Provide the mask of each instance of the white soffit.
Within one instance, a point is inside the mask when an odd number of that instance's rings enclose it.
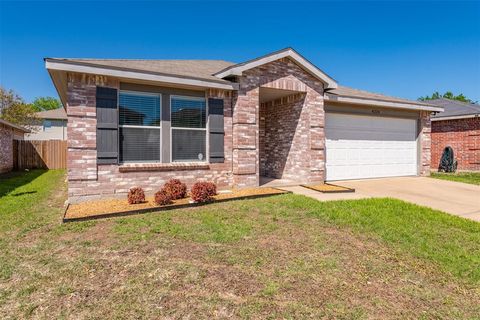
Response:
[[[60,61],[52,59],[46,59],[45,61],[47,70],[53,70],[101,75],[110,76],[119,78],[141,80],[175,84],[206,88],[215,88],[229,90],[234,90],[235,88],[234,84],[222,83],[211,81],[181,77],[150,72],[146,72],[131,70],[125,70],[109,68],[105,67],[74,63],[66,61]]]
[[[418,110],[436,112],[441,112],[445,110],[440,107],[428,106],[422,105],[397,102],[381,100],[367,99],[363,98],[342,96],[325,94],[325,101],[329,102],[346,103],[364,105],[393,108],[414,110]]]

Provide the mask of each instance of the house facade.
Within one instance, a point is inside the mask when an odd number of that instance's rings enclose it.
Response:
[[[291,48],[287,48],[249,61],[237,64],[214,60],[136,60],[46,59],[46,66],[67,111],[69,197],[71,201],[91,196],[125,194],[131,186],[140,186],[151,192],[156,191],[167,179],[178,178],[190,185],[199,180],[213,181],[221,188],[260,186],[265,178],[306,183],[319,181],[428,174],[430,169],[430,113],[441,111],[440,107],[420,102],[385,96],[342,86]]]
[[[26,133],[30,132],[30,131],[22,127],[2,119],[0,119],[0,173],[8,172],[12,170],[14,166],[14,140],[23,140]]]
[[[444,108],[445,111],[432,116],[432,148],[431,157],[432,168],[438,168],[444,148],[448,146],[452,147],[456,159],[458,164],[457,169],[464,171],[480,171],[480,105],[451,100],[444,98],[428,101],[430,103]]]
[[[38,112],[35,114],[38,119],[38,124],[33,125],[29,127],[32,133],[25,135],[25,140],[67,140],[67,117],[64,107],[56,109]]]

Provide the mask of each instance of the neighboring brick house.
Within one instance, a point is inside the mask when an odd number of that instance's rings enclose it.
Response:
[[[14,166],[13,144],[13,140],[23,140],[24,134],[30,132],[30,131],[22,127],[2,119],[0,119],[0,173],[8,172],[12,170]]]
[[[259,186],[268,178],[307,183],[317,181],[426,174],[430,171],[430,113],[444,110],[426,103],[391,97],[340,86],[330,77],[290,47],[249,61],[237,64],[219,60],[118,60],[45,58],[46,66],[67,112],[68,122],[68,193],[71,201],[93,196],[125,194],[131,186],[140,186],[151,192],[157,190],[169,178],[180,178],[190,186],[197,180],[212,180],[221,188]]]
[[[31,129],[31,133],[25,136],[25,140],[67,140],[67,116],[64,108],[59,108],[57,109],[50,110],[38,112],[37,111],[36,116],[39,120],[39,124],[33,125],[28,128]]]
[[[445,111],[432,116],[432,159],[431,157],[432,168],[437,169],[440,163],[441,156],[445,147],[449,146],[453,148],[455,157],[458,162],[458,170],[471,171],[480,171],[480,105],[441,98],[441,99],[430,100],[429,103],[444,108]]]

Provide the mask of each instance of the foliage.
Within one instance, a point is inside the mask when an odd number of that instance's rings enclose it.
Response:
[[[181,199],[186,197],[187,193],[187,189],[186,184],[182,183],[179,179],[172,179],[165,183],[165,184],[163,188],[170,196],[172,200]]]
[[[142,188],[138,187],[131,187],[128,193],[128,203],[131,204],[137,204],[145,202],[145,196],[144,191]]]
[[[0,118],[13,123],[24,126],[29,126],[37,124],[39,120],[37,118],[35,114],[35,110],[32,105],[28,104],[16,93],[12,90],[7,90],[0,86]]]
[[[172,203],[172,197],[170,192],[169,192],[164,188],[161,189],[161,190],[155,193],[154,200],[156,204],[161,205],[166,205]]]
[[[193,186],[191,190],[191,198],[196,202],[200,203],[209,202],[213,200],[213,196],[216,195],[216,186],[214,183],[210,182],[198,182],[193,185]]]
[[[42,111],[57,109],[62,107],[62,104],[59,99],[52,97],[38,97],[32,102],[32,106],[37,112]]]
[[[455,100],[467,103],[477,103],[468,98],[464,95],[462,93],[458,95],[454,95],[451,91],[446,91],[443,95],[438,92],[434,92],[431,96],[426,95],[428,96],[419,97],[418,100],[421,101],[425,101],[443,98],[449,99],[451,100]]]
[[[442,173],[432,172],[430,177],[434,178],[453,181],[466,183],[476,185],[480,185],[480,172],[468,172],[446,173]]]

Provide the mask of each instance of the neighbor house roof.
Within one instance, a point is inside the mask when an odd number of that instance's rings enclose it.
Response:
[[[65,112],[64,108],[58,108],[56,109],[38,112],[36,114],[37,117],[41,119],[53,119],[66,120],[67,118],[66,112]]]
[[[0,120],[0,124],[4,125],[5,126],[10,127],[17,130],[25,133],[29,133],[31,131],[23,127],[16,124],[14,124],[8,121],[1,119]]]
[[[171,83],[182,86],[205,87],[233,90],[238,89],[238,84],[228,80],[230,76],[237,76],[249,69],[283,58],[288,57],[297,63],[300,67],[314,76],[325,84],[326,91],[325,100],[335,102],[342,102],[363,105],[374,105],[387,107],[434,111],[443,111],[441,107],[422,102],[392,97],[360,90],[339,86],[336,81],[291,48],[287,48],[241,63],[234,63],[222,60],[164,60],[110,59],[83,59],[45,58],[46,66],[65,106],[66,99],[66,72],[74,72],[96,74],[116,77],[122,79],[131,79],[143,81],[150,81],[160,83]]]
[[[444,112],[439,113],[433,116],[432,117],[432,121],[444,120],[453,119],[470,118],[475,117],[480,117],[480,104],[467,103],[455,100],[452,100],[444,98],[439,99],[429,100],[429,103],[439,106],[444,108]]]

